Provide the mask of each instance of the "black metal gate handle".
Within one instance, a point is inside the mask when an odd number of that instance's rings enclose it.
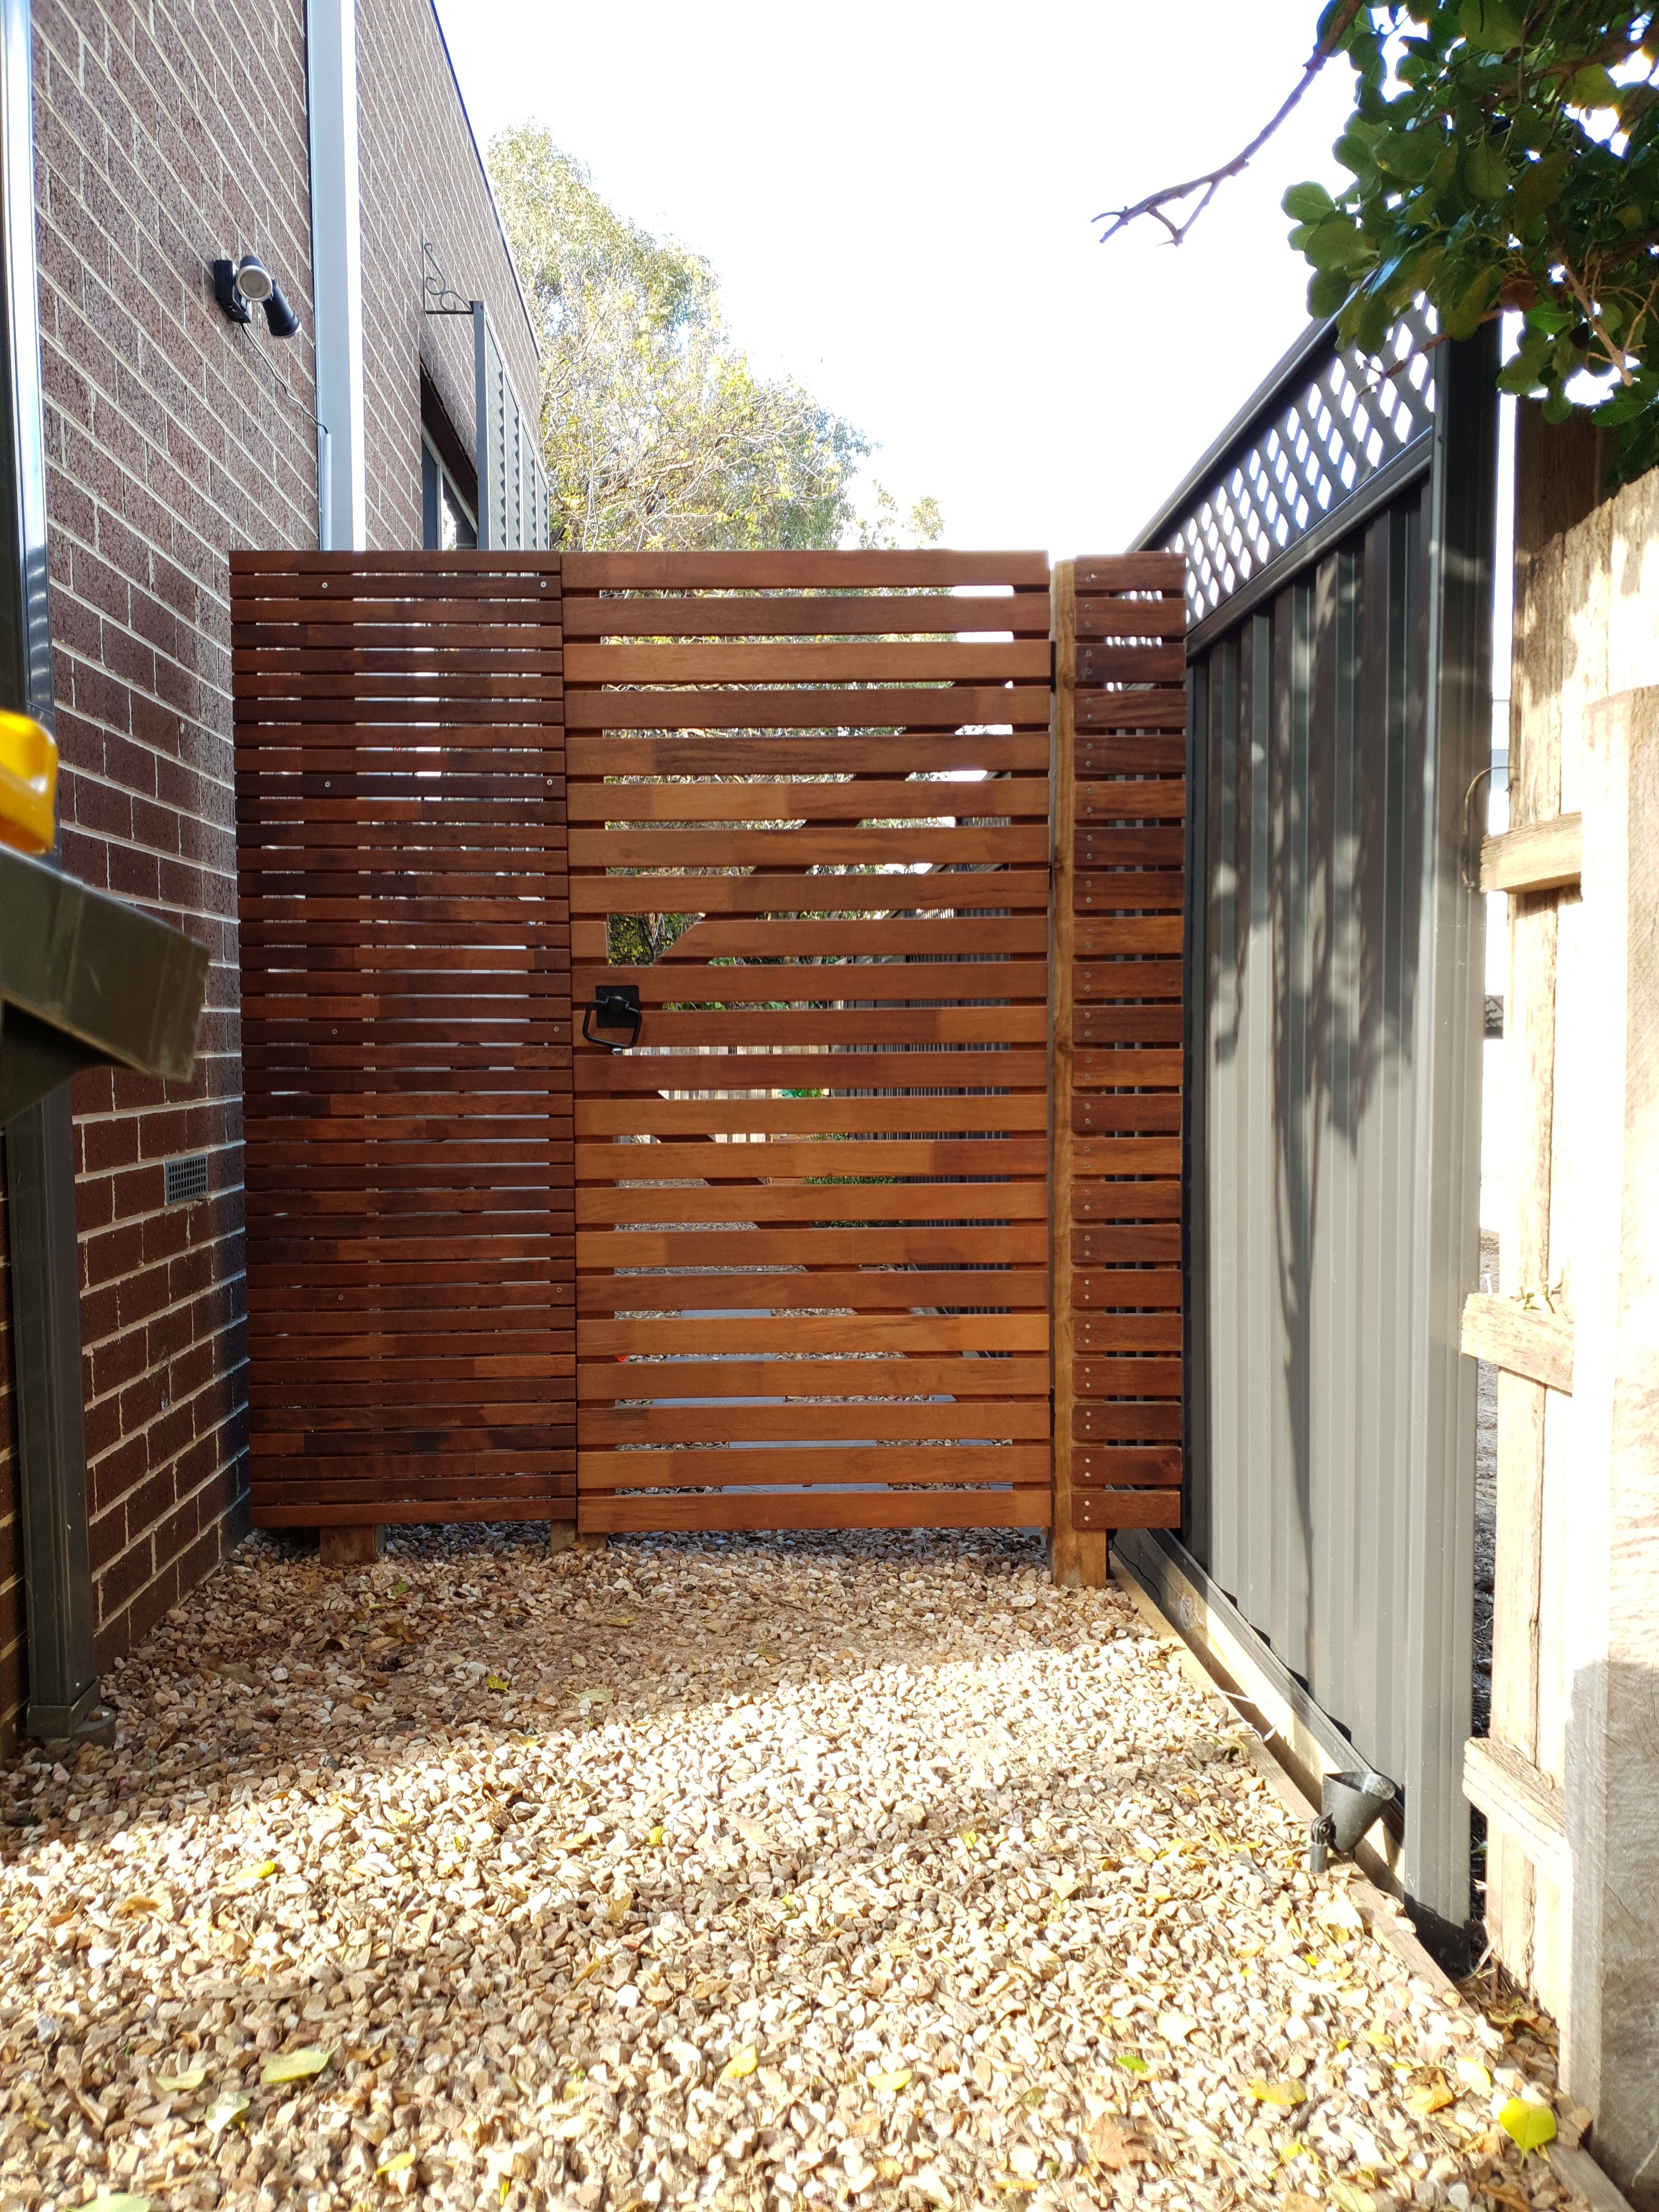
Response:
[[[601,985],[595,988],[593,998],[583,1010],[582,1037],[610,1052],[629,1049],[638,1042],[641,1023],[639,988],[631,985]],[[629,1033],[623,1044],[616,1044],[594,1033],[594,1024],[599,1030],[627,1030]]]

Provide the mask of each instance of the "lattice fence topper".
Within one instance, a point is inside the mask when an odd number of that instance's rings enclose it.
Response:
[[[1431,429],[1435,389],[1429,350],[1436,328],[1432,309],[1415,306],[1395,327],[1382,356],[1369,356],[1352,347],[1325,356],[1300,394],[1282,411],[1251,424],[1207,490],[1164,543],[1166,549],[1186,556],[1190,618],[1196,624],[1298,542],[1378,471]]]

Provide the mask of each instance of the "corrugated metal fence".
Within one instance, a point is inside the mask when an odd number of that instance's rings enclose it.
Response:
[[[1356,1751],[1403,1785],[1402,1881],[1422,1923],[1455,1942],[1468,1915],[1468,1820],[1459,1778],[1470,1701],[1474,1368],[1458,1356],[1458,1307],[1477,1279],[1483,907],[1462,880],[1464,795],[1488,757],[1493,367],[1488,346],[1434,346],[1421,323],[1407,324],[1382,365],[1338,350],[1328,331],[1310,331],[1142,539],[1188,555],[1190,575],[1189,1051],[1190,1309],[1185,1541],[1139,1531],[1122,1546],[1153,1580],[1176,1565],[1278,1671],[1339,1764]]]

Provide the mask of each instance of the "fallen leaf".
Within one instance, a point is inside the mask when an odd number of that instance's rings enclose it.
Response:
[[[1459,2057],[1455,2063],[1455,2073],[1468,2088],[1484,2096],[1491,2092],[1492,2081],[1490,2071],[1481,2061],[1471,2056]]]
[[[1336,2179],[1330,2185],[1333,2201],[1340,2212],[1377,2212],[1376,2200],[1371,2192],[1356,2185]]]
[[[150,2212],[151,2199],[147,2196],[131,2193],[122,2193],[114,2195],[100,2195],[78,2209],[78,2212]]]
[[[1119,2053],[1116,2061],[1119,2067],[1136,2076],[1146,2076],[1151,2075],[1152,2069],[1147,2062],[1137,2052],[1126,2051]]]
[[[1407,2109],[1419,2117],[1425,2117],[1455,2102],[1454,2094],[1443,2080],[1437,2079],[1417,2086],[1408,2093],[1405,2100]]]
[[[1510,2099],[1498,2112],[1498,2124],[1524,2155],[1540,2148],[1556,2137],[1557,2128],[1554,2112],[1547,2105],[1535,2104],[1517,2097]]]
[[[756,2046],[745,2046],[736,2052],[723,2069],[720,2076],[722,2080],[734,2081],[744,2078],[756,2072],[758,2063],[758,2054]]]
[[[416,2154],[414,2149],[406,2149],[395,2154],[380,2162],[376,2168],[377,2174],[385,2175],[406,2171],[415,2164]]]
[[[207,2077],[209,2068],[204,2064],[175,2075],[159,2075],[155,2085],[165,2094],[173,2094],[190,2092],[200,2087]]]
[[[1085,2137],[1091,2158],[1096,2165],[1109,2171],[1123,2171],[1137,2161],[1152,2163],[1152,2154],[1138,2136],[1125,2129],[1114,2114],[1102,2113],[1091,2124]]]
[[[913,2077],[912,2069],[908,2067],[902,2067],[888,2072],[878,2073],[872,2077],[872,2085],[879,2094],[895,2094],[908,2086]]]
[[[621,1627],[633,1625],[635,1617],[631,1615],[601,1616],[601,1625]]]
[[[246,2093],[226,2090],[216,2098],[204,2116],[204,2123],[210,2135],[216,2137],[226,2127],[240,2120],[251,2107],[251,2098]]]
[[[266,2063],[260,2075],[262,2085],[279,2084],[307,2080],[319,2075],[330,2063],[331,2052],[319,2047],[312,2046],[278,2054]]]
[[[493,1692],[505,1692],[512,1687],[510,1678],[495,1674],[489,1674],[485,1678],[486,1686]]]
[[[129,1917],[154,1913],[161,1910],[159,1900],[149,1895],[135,1895],[126,1899],[117,1910],[119,1917]]]
[[[1299,2082],[1251,2079],[1249,2083],[1249,2094],[1256,2101],[1285,2110],[1292,2109],[1304,2100],[1306,2094]]]

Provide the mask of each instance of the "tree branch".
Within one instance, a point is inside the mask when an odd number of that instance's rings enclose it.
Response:
[[[1366,0],[1344,0],[1323,37],[1318,42],[1304,67],[1301,76],[1274,115],[1242,151],[1227,162],[1182,184],[1163,188],[1129,207],[1101,212],[1092,220],[1109,223],[1100,240],[1103,244],[1138,219],[1148,216],[1163,225],[1172,245],[1180,245],[1216,194],[1222,183],[1241,173],[1293,112],[1323,66],[1330,59]],[[1178,219],[1165,210],[1188,200],[1195,193],[1202,195],[1188,214]]]

